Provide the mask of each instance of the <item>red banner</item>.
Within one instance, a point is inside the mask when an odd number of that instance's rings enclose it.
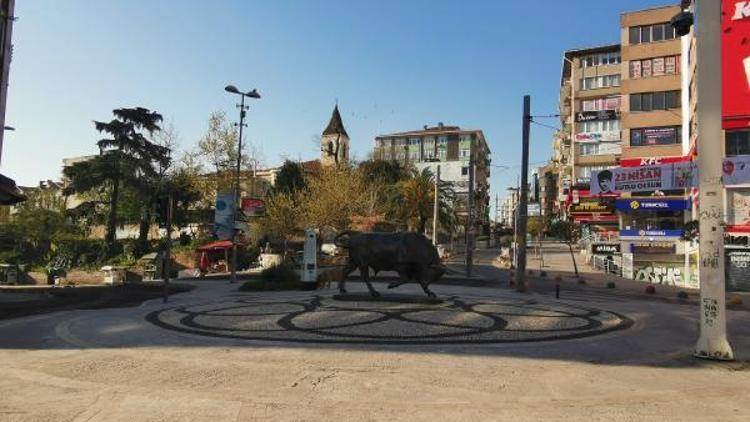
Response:
[[[744,0],[723,0],[722,39],[722,65],[723,129],[737,129],[750,127],[750,42],[746,41],[750,38],[750,1]]]

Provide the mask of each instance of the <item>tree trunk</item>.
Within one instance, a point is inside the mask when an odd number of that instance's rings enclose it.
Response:
[[[110,212],[108,217],[107,230],[105,238],[105,241],[110,251],[114,250],[116,236],[117,214],[117,206],[119,194],[119,187],[120,183],[119,178],[114,178],[113,183],[112,194],[110,200]]]
[[[419,218],[419,224],[417,230],[419,234],[424,234],[426,229],[426,225],[427,219],[425,218]]]
[[[139,226],[139,236],[137,242],[136,255],[141,256],[148,252],[149,247],[148,242],[148,236],[150,228],[150,219],[151,215],[150,210],[146,209],[140,221]]]
[[[568,243],[570,253],[573,264],[576,277],[577,279],[579,276],[579,274],[573,250],[572,245],[571,243]]]
[[[544,264],[543,249],[542,237],[541,234],[538,238],[539,249],[540,259],[540,269],[544,268]]]

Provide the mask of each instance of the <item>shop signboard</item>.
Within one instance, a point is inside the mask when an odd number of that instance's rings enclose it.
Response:
[[[584,122],[604,120],[614,120],[618,118],[617,111],[613,110],[600,110],[596,111],[587,111],[579,112],[575,113],[575,122]]]
[[[585,132],[577,133],[575,136],[576,141],[581,142],[616,142],[621,140],[621,135],[620,131],[603,131],[599,132]]]
[[[740,156],[726,157],[723,161],[723,165],[722,167],[723,171],[722,180],[725,185],[737,185],[750,183],[750,155],[738,155]]]
[[[265,216],[266,208],[265,201],[261,199],[253,198],[242,198],[241,204],[241,208],[245,216],[250,217],[258,217]]]
[[[592,200],[579,201],[577,204],[570,205],[569,214],[573,215],[582,214],[603,213],[610,214],[614,212],[614,201],[610,200],[603,200],[596,199]]]
[[[722,105],[723,129],[736,129],[750,127],[750,45],[747,41],[750,36],[750,2],[743,0],[723,0],[723,17],[721,26],[722,86]]]
[[[750,189],[728,189],[726,192],[728,203],[728,207],[727,226],[750,226]]]
[[[541,211],[540,204],[538,203],[529,203],[527,206],[527,215],[530,216],[541,216]]]
[[[681,237],[684,233],[682,229],[671,229],[667,230],[651,229],[624,229],[619,232],[621,237]]]
[[[688,162],[692,160],[690,156],[673,156],[671,157],[651,157],[629,158],[621,158],[620,163],[621,167],[632,167],[651,166],[665,164]]]
[[[735,291],[739,290],[746,291],[750,291],[750,249],[726,249],[726,264],[725,268],[727,289]]]
[[[693,187],[697,185],[697,165],[693,162],[684,162],[649,166],[633,167],[623,167],[607,170],[591,171],[591,191],[592,195],[611,193],[682,189]]]
[[[648,199],[631,198],[627,199],[620,199],[616,200],[616,210],[626,212],[645,211],[673,211],[686,210],[691,208],[691,203],[690,199]]]
[[[635,242],[630,245],[630,251],[634,254],[640,255],[645,254],[660,254],[671,255],[676,253],[676,245],[672,242]]]
[[[620,243],[596,243],[592,245],[592,254],[599,255],[611,255],[620,253]]]

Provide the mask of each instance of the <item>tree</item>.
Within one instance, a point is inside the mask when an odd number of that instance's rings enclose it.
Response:
[[[558,220],[550,224],[549,233],[554,237],[568,245],[576,277],[579,277],[579,274],[573,250],[573,244],[577,243],[581,236],[581,232],[580,225],[573,223],[575,222]]]
[[[352,216],[370,216],[379,214],[380,209],[372,201],[372,187],[367,183],[358,170],[345,165],[338,168],[325,168],[319,175],[306,179],[307,190],[302,191],[300,203],[303,209],[302,219],[305,227],[316,227],[323,231],[339,232],[348,229]]]
[[[528,218],[527,231],[531,236],[537,240],[538,244],[540,257],[541,261],[540,263],[540,267],[544,267],[543,255],[541,237],[545,230],[545,226],[543,218],[539,216],[533,216]]]
[[[285,160],[276,177],[273,189],[276,192],[291,194],[305,188],[305,182],[303,169],[299,164],[289,160]]]
[[[64,169],[64,174],[70,181],[65,193],[108,192],[110,205],[105,240],[110,250],[114,249],[118,206],[121,186],[138,187],[143,177],[152,177],[156,174],[155,163],[164,164],[169,161],[169,150],[148,140],[144,133],[152,134],[160,129],[158,123],[162,121],[162,115],[144,108],[138,107],[112,110],[115,118],[108,122],[94,121],[96,130],[109,136],[97,142],[100,152],[94,159],[77,163]]]
[[[426,231],[427,222],[432,219],[434,211],[434,177],[429,168],[425,168],[421,171],[413,170],[410,177],[400,182],[400,194],[397,199],[399,207],[410,229],[422,234]],[[439,223],[450,230],[455,226],[456,220],[453,205],[455,201],[455,193],[449,182],[441,181],[438,186],[439,196],[438,201]]]
[[[65,200],[56,189],[39,188],[27,194],[27,200],[19,204],[14,217],[8,228],[8,233],[15,233],[13,242],[17,246],[13,247],[26,261],[47,260],[53,247],[53,242],[66,234],[69,230],[65,215]]]

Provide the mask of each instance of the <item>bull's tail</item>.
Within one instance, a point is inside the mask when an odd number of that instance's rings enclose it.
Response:
[[[351,235],[356,233],[356,232],[349,230],[340,233],[334,237],[333,242],[337,247],[345,248],[349,249],[349,240]]]

